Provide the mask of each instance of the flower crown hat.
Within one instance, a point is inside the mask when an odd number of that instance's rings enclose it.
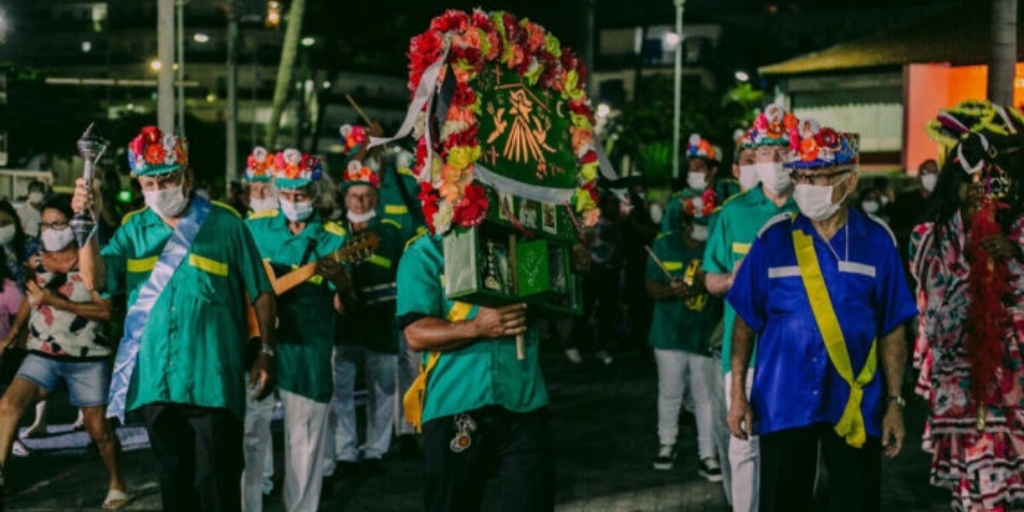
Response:
[[[161,175],[175,172],[187,166],[188,162],[188,152],[186,139],[169,133],[165,134],[155,126],[146,126],[141,131],[128,145],[128,161],[132,177]]]
[[[350,159],[356,155],[369,141],[369,134],[364,126],[346,124],[341,126],[339,130],[340,134],[340,143],[342,144],[346,158]]]
[[[273,172],[275,184],[279,189],[299,189],[321,179],[323,174],[322,163],[319,157],[301,153],[298,149],[290,148],[277,153],[273,160]]]
[[[799,139],[798,149],[791,156],[790,161],[784,164],[786,168],[797,170],[811,170],[834,167],[856,166],[859,149],[858,137],[854,134],[840,133],[829,127],[822,127],[815,119],[804,119],[799,121],[798,135]]]
[[[737,129],[734,133],[733,140],[734,138],[734,143],[735,151],[737,155],[744,150],[756,147],[753,140],[753,130],[747,130]]]
[[[273,179],[273,166],[274,156],[269,153],[267,149],[261,146],[256,146],[247,159],[247,165],[243,177],[243,181],[249,183],[270,183]]]
[[[687,158],[701,158],[713,161],[718,161],[720,151],[708,141],[704,139],[698,134],[694,133],[689,137],[686,152]]]
[[[797,151],[801,139],[798,127],[799,121],[797,117],[787,112],[780,104],[770,104],[762,112],[757,115],[749,132],[752,147],[779,146],[788,146],[793,151]]]
[[[359,160],[354,159],[349,161],[342,177],[342,182],[339,189],[343,192],[356,185],[367,185],[379,190],[380,185],[380,179],[378,173],[374,171]]]

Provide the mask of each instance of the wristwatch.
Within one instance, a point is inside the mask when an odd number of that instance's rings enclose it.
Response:
[[[906,400],[902,396],[896,395],[891,395],[887,397],[889,402],[894,402],[902,408],[906,408]]]
[[[276,356],[276,352],[272,346],[267,344],[263,343],[260,348],[259,353],[260,354],[273,358]]]

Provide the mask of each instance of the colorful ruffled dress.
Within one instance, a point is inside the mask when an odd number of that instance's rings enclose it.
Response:
[[[920,311],[918,336],[915,343],[914,362],[920,372],[915,391],[929,401],[929,414],[925,429],[925,447],[933,453],[930,483],[951,490],[953,509],[959,511],[1007,511],[1024,509],[1024,357],[1022,351],[1024,334],[1024,264],[1009,261],[1010,280],[1014,301],[1008,307],[1010,326],[1005,333],[1002,365],[997,369],[1005,378],[1001,378],[1000,403],[986,407],[983,428],[979,430],[979,410],[971,395],[971,362],[967,355],[965,330],[971,298],[969,287],[970,265],[966,256],[967,239],[959,212],[944,229],[936,230],[933,223],[919,224],[913,232],[911,242],[911,272],[917,282],[916,294]],[[1024,249],[1024,221],[1024,217],[1013,224],[1010,238]]]

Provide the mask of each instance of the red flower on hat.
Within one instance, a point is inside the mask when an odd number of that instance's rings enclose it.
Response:
[[[437,31],[442,33],[452,31],[461,31],[465,29],[469,20],[468,16],[462,11],[450,9],[432,20],[430,27],[432,31]]]
[[[150,143],[145,150],[145,159],[147,164],[156,165],[163,164],[166,156],[166,152],[160,144],[156,143]]]
[[[833,149],[839,145],[839,135],[834,129],[827,127],[822,127],[815,136],[815,141],[820,147]]]

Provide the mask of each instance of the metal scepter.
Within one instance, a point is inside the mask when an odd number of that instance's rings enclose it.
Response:
[[[87,187],[91,190],[95,166],[106,150],[108,144],[94,131],[94,124],[90,124],[77,143],[78,150],[84,160],[83,178]],[[91,209],[87,208],[86,210],[76,213],[70,223],[72,229],[79,247],[84,247],[95,233],[97,229],[97,222]]]

